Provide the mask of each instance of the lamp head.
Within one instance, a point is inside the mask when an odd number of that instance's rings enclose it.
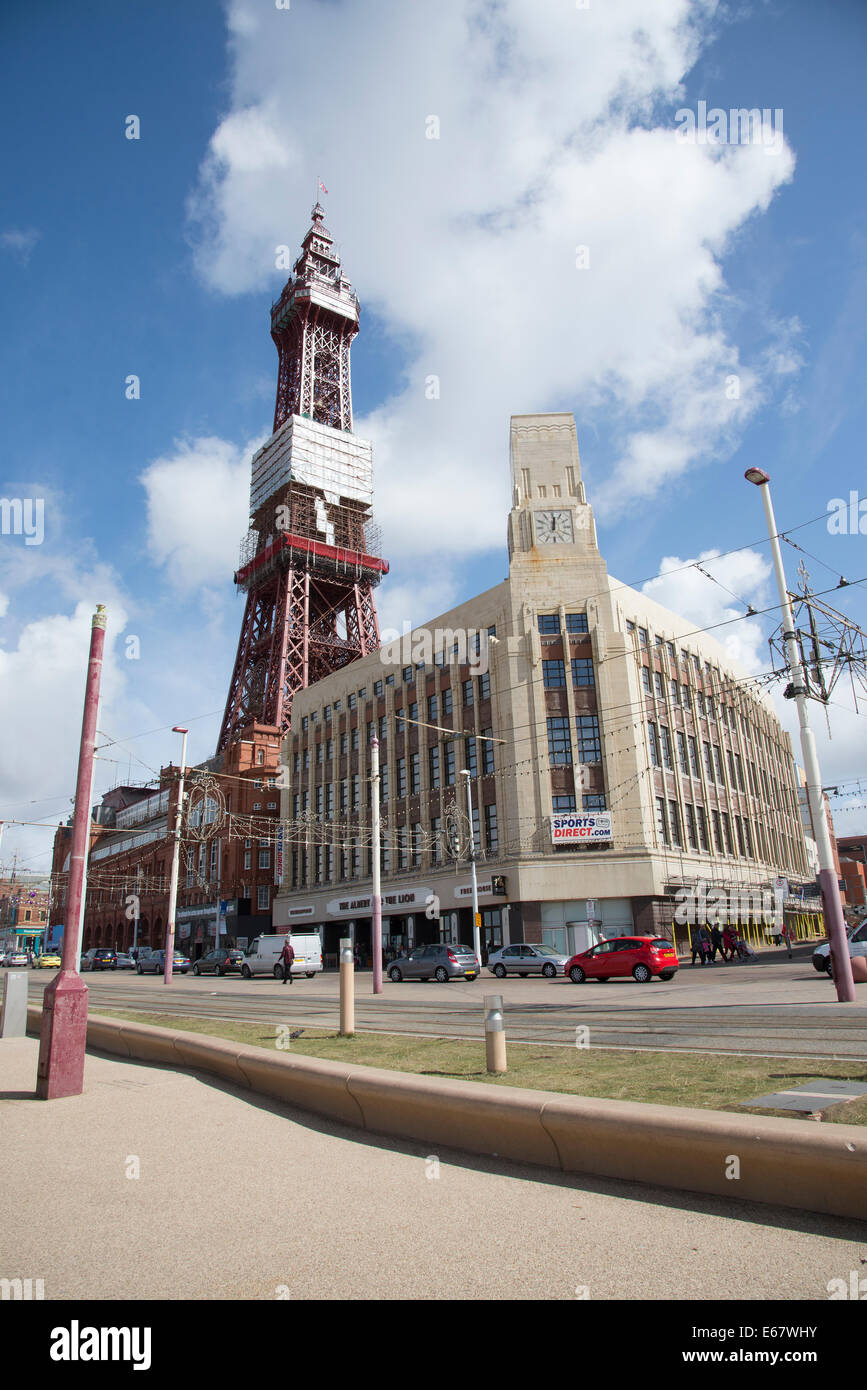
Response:
[[[769,475],[762,470],[756,467],[751,467],[745,471],[744,478],[755,485],[760,486],[769,483]]]

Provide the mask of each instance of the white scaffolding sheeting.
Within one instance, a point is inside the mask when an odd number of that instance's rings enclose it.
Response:
[[[252,461],[250,508],[251,515],[281,487],[293,481],[317,488],[328,495],[357,501],[372,506],[372,445],[356,436],[298,416],[291,416],[274,436],[257,452]]]

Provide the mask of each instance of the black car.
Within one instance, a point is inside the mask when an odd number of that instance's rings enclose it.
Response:
[[[117,969],[117,956],[115,950],[108,948],[92,948],[81,959],[80,971],[92,970]]]
[[[244,953],[238,949],[230,948],[219,948],[212,951],[198,960],[193,967],[194,975],[206,974],[211,973],[221,976],[227,973],[240,973]]]

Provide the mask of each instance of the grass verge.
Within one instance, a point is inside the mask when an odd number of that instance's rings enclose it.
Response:
[[[484,1042],[362,1032],[346,1039],[331,1031],[303,1027],[300,1037],[289,1039],[291,1053],[428,1075],[595,1097],[798,1118],[793,1112],[769,1109],[742,1111],[738,1102],[802,1085],[821,1076],[867,1083],[867,1065],[800,1058],[745,1058],[657,1051],[554,1048],[535,1044],[509,1043],[507,1075],[494,1077],[486,1072]],[[126,1011],[101,1010],[99,1015],[218,1037],[268,1049],[276,1048],[279,1034],[277,1025]],[[832,1105],[822,1113],[824,1121],[867,1125],[867,1097]]]

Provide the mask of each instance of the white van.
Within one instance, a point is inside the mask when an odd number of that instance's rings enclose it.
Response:
[[[254,939],[246,949],[241,967],[241,977],[248,979],[255,975],[272,975],[282,980],[283,968],[279,958],[287,938],[286,933],[277,935],[263,935]],[[292,969],[292,976],[303,975],[310,979],[323,969],[321,941],[317,931],[294,928],[289,938],[295,953]]]

